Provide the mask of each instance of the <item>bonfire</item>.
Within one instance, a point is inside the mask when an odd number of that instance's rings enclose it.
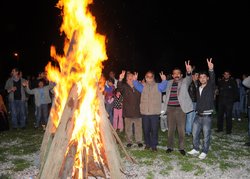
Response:
[[[51,110],[48,124],[44,136],[41,148],[40,160],[41,162],[39,177],[44,179],[53,178],[87,178],[90,176],[108,178],[121,178],[122,172],[122,164],[117,144],[117,141],[122,143],[110,124],[104,105],[101,88],[101,76],[103,67],[102,62],[107,60],[105,41],[105,36],[97,33],[96,30],[97,25],[94,17],[89,10],[88,7],[92,0],[61,0],[57,3],[57,7],[61,9],[63,20],[60,30],[65,36],[64,51],[64,55],[58,55],[54,46],[51,47],[51,56],[59,63],[57,68],[50,63],[45,67],[48,74],[48,79],[56,83],[55,91],[55,96]]]

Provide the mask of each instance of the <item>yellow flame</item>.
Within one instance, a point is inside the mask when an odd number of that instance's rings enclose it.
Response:
[[[102,68],[102,62],[107,59],[105,43],[105,37],[97,33],[96,30],[97,25],[94,17],[93,17],[88,9],[88,5],[92,3],[92,0],[60,0],[56,6],[62,9],[63,21],[62,25],[60,29],[66,36],[64,47],[64,56],[57,55],[55,47],[51,47],[51,56],[59,63],[59,69],[53,66],[49,63],[46,68],[48,75],[48,79],[55,82],[57,84],[54,90],[55,94],[55,106],[51,112],[52,119],[55,127],[59,126],[58,125],[71,88],[76,83],[78,87],[78,93],[81,98],[79,107],[74,115],[75,123],[71,141],[76,140],[78,141],[77,155],[75,163],[75,167],[82,167],[83,165],[81,159],[83,149],[88,152],[90,147],[92,148],[94,157],[95,157],[97,161],[97,156],[100,155],[100,137],[99,124],[100,118],[97,112],[99,104],[97,96],[97,91],[98,87],[97,83],[101,76]]]

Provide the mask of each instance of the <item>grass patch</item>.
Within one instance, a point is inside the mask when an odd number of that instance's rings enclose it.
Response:
[[[179,164],[181,167],[180,168],[182,171],[189,172],[193,171],[196,167],[196,165],[192,162],[187,161],[189,160],[183,160],[179,162]]]
[[[1,174],[0,177],[0,179],[11,179],[11,176],[7,174]]]
[[[22,159],[15,159],[11,162],[14,164],[13,171],[21,171],[29,167],[31,166],[29,165],[31,165],[29,161]]]
[[[205,169],[201,168],[203,167],[197,166],[196,165],[196,169],[194,173],[195,176],[199,176],[205,173]]]
[[[154,177],[154,175],[152,171],[149,171],[147,174],[147,175],[146,179],[153,179]]]
[[[222,161],[220,161],[219,164],[220,169],[223,171],[225,171],[231,168],[237,167],[239,165],[232,162]]]
[[[168,175],[171,170],[173,170],[173,166],[167,165],[169,166],[166,166],[162,171],[161,169],[160,174],[165,175],[165,176]]]

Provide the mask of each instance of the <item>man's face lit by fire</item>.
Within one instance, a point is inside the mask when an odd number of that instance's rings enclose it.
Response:
[[[174,80],[174,81],[178,81],[182,76],[181,71],[179,69],[175,69],[174,71],[173,69],[172,76]]]
[[[132,85],[133,83],[133,74],[132,73],[128,73],[126,77],[126,80],[129,85]]]

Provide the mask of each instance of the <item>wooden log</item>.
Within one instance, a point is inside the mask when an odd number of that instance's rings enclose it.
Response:
[[[123,145],[123,144],[118,135],[113,127],[111,123],[110,124],[110,128],[117,141],[120,145],[125,154],[127,159],[131,162],[134,163],[138,163],[134,160],[136,159],[134,159],[129,155],[127,151]]]
[[[74,143],[69,146],[69,150],[66,157],[65,156],[64,161],[59,173],[59,178],[62,179],[67,179],[72,177],[73,167],[75,159],[76,152],[77,150],[77,146],[76,142]]]
[[[53,124],[52,117],[52,113],[50,113],[50,115],[48,119],[48,121],[45,132],[43,138],[42,144],[40,150],[40,169],[41,171],[43,167],[48,153],[52,142],[53,140],[54,135],[55,127]],[[55,110],[56,106],[54,100],[52,104],[51,110]]]
[[[116,179],[121,178],[121,172],[120,170],[122,169],[120,153],[119,153],[117,145],[115,141],[115,139],[109,125],[110,121],[108,119],[104,104],[104,102],[102,94],[99,91],[98,93],[98,97],[100,102],[99,107],[99,112],[101,120],[100,121],[100,128],[102,143],[103,143],[106,157],[105,157],[107,161],[111,179]]]
[[[51,178],[55,179],[59,178],[59,173],[62,166],[65,155],[70,141],[74,126],[74,122],[73,115],[77,106],[78,100],[77,85],[74,85],[71,90],[65,107],[59,124],[57,129],[55,135],[48,153],[48,156],[46,160],[43,168],[40,172],[40,178],[42,179],[46,179]]]
[[[52,106],[50,111],[51,111],[49,116],[48,121],[46,128],[45,135],[44,133],[42,144],[40,150],[40,171],[41,171],[43,167],[48,153],[50,149],[51,143],[53,139],[55,131],[56,131],[56,126],[54,126],[54,124],[52,120],[54,118],[58,118],[59,121],[61,117],[62,116],[52,116],[54,115],[58,115],[52,111],[57,111],[58,107],[58,105],[61,105],[60,102],[54,100],[58,99],[56,97],[53,101]],[[76,41],[77,31],[74,31],[74,32],[71,39],[69,47],[67,51],[66,57],[69,62],[71,60],[70,55],[72,51],[73,53],[74,48],[73,48],[76,43]],[[71,74],[63,74],[66,75],[66,76]],[[62,69],[61,69],[62,71],[64,70]],[[61,72],[64,73],[66,72]],[[63,105],[62,107],[64,108]]]

